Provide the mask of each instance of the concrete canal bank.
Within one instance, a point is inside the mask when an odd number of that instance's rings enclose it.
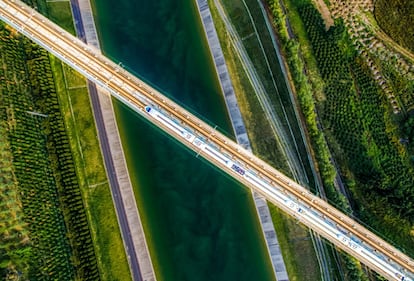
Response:
[[[141,280],[152,281],[156,280],[151,260],[135,198],[122,147],[117,125],[111,96],[105,89],[99,88],[92,82],[88,82],[88,88],[102,152],[116,212],[121,230],[124,246],[126,251],[133,280]],[[71,0],[71,4],[72,12],[78,37],[95,48],[100,50],[100,46],[92,10],[91,5],[89,0]]]
[[[227,68],[222,50],[219,41],[207,0],[196,0],[198,10],[208,42],[211,53],[224,97],[237,142],[250,151],[251,148],[247,133],[237,101]],[[269,253],[277,280],[282,281],[289,280],[281,251],[279,245],[276,233],[271,219],[270,212],[264,197],[252,191],[257,212],[260,220],[261,226],[266,242]]]

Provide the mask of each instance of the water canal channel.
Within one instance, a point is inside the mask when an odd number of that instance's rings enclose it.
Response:
[[[123,105],[115,103],[120,129],[139,208],[141,213],[158,280],[215,280],[274,280],[272,267],[268,258],[253,202],[249,191],[205,162],[196,158],[194,154],[143,120]],[[115,60],[119,61],[138,76],[193,111],[198,112],[227,132],[232,132],[223,100],[206,44],[194,0],[161,0],[155,1],[139,0],[95,1],[96,21],[104,53]]]

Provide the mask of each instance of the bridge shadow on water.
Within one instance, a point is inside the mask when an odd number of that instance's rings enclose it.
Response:
[[[158,274],[158,280],[273,280],[273,270],[267,256],[250,191],[202,160],[196,158],[194,154],[139,117],[119,102],[115,102],[121,134],[140,211]],[[100,33],[102,48],[105,54],[124,65],[150,84],[155,85],[164,93],[195,111],[200,113],[226,131],[231,132],[224,103],[204,38],[195,5],[191,0],[130,1],[126,0],[117,1],[115,8],[113,1],[103,0],[95,3],[97,27]]]

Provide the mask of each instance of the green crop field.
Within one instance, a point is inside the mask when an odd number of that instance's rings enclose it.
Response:
[[[267,119],[255,94],[239,59],[235,52],[233,47],[226,38],[226,29],[217,12],[212,1],[210,1],[210,5],[212,14],[226,61],[227,66],[231,77],[237,98],[238,103],[244,119],[252,146],[254,152],[267,161],[286,173],[290,173],[284,155],[281,151]],[[283,215],[277,210],[275,206],[270,206],[272,213],[272,217],[278,234],[280,246],[283,254],[286,259],[286,265],[289,277],[293,280],[320,280],[320,275],[318,263],[313,247],[312,242],[309,238],[309,232],[303,227],[299,225],[292,219]],[[229,6],[233,7],[234,13],[232,16],[232,21],[241,33],[248,36],[252,29],[246,11],[242,9],[243,5],[237,1],[226,1]],[[260,52],[260,45],[249,42],[248,46],[251,48],[251,52]],[[310,266],[304,267],[300,265],[298,261],[305,263]],[[266,44],[271,44],[269,37]],[[298,240],[298,243],[292,243],[290,242]],[[303,255],[303,251],[306,251],[307,255]],[[262,13],[254,15],[259,17]]]
[[[317,159],[326,159],[319,163],[320,167],[331,165],[329,158],[317,156],[327,154],[320,140],[325,139],[332,154],[339,165],[342,178],[351,192],[351,201],[354,207],[354,214],[378,232],[412,255],[414,242],[412,207],[414,174],[410,152],[410,143],[404,146],[400,141],[401,137],[406,137],[410,141],[414,133],[409,124],[414,123],[409,109],[400,115],[394,114],[386,95],[381,89],[371,75],[370,69],[358,55],[348,37],[346,28],[341,20],[336,20],[334,26],[327,30],[318,11],[309,0],[294,1],[284,0],[285,7],[281,10],[279,1],[269,1],[275,24],[292,71],[303,113],[307,121],[308,129],[312,138]],[[412,83],[398,71],[396,67],[384,61],[381,63],[386,77],[390,78],[393,88],[402,102],[403,108],[410,108]],[[363,278],[358,265],[345,256],[344,262],[353,281]],[[328,196],[336,205],[349,210],[342,199],[329,191]],[[286,14],[295,36],[291,39],[286,32]],[[329,179],[329,168],[327,174],[321,173],[326,186],[332,185],[334,178]]]
[[[414,51],[414,2],[410,0],[376,0],[375,3],[375,16],[380,26],[396,41],[412,51]]]
[[[11,31],[1,26],[1,53],[2,65],[0,77],[2,77],[1,81],[2,115],[3,121],[8,123],[7,134],[13,158],[14,171],[24,213],[24,220],[29,231],[28,236],[31,248],[28,257],[20,256],[23,261],[27,258],[28,268],[16,268],[24,277],[41,280],[46,276],[55,279],[73,279],[75,274],[74,268],[71,262],[72,253],[67,236],[68,232],[64,221],[56,183],[47,146],[47,135],[44,121],[45,117],[34,115],[27,112],[37,111],[32,94],[31,78],[27,72],[26,55],[23,46],[36,48],[28,42],[24,42]],[[6,270],[5,275],[11,274],[11,270]],[[43,78],[48,84],[50,77]],[[37,60],[33,58],[33,63]]]
[[[316,101],[318,117],[322,125],[319,129],[326,137],[330,147],[341,168],[341,173],[352,193],[358,216],[385,236],[397,243],[408,252],[414,253],[412,228],[414,187],[414,172],[406,149],[400,142],[399,125],[386,97],[370,74],[370,70],[358,56],[351,44],[343,24],[339,19],[327,32],[319,13],[309,0],[297,1],[287,1],[289,8],[294,7],[302,21],[299,25],[297,19],[293,29],[307,38],[300,38],[301,45],[297,45],[307,57],[313,56],[318,70],[318,74],[322,79],[322,93],[315,93],[314,99],[308,99],[307,103],[310,107]]]

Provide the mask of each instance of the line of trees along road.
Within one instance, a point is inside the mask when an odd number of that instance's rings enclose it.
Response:
[[[375,7],[374,12],[376,19],[383,30],[395,40],[402,45],[414,52],[414,2],[411,0],[376,0],[375,3]]]
[[[7,223],[15,225],[8,228],[21,239],[16,239],[12,247],[1,247],[0,256],[1,278],[12,280],[100,280],[93,244],[68,140],[55,89],[54,79],[47,52],[3,25],[0,27],[1,68],[0,92],[1,100],[0,115],[7,138],[3,143],[9,142],[13,161],[8,162],[8,169],[12,169],[16,178],[6,178],[1,186],[14,184],[13,191],[16,196],[8,196],[9,200],[15,200],[15,204],[21,208],[23,214],[16,212],[15,220]],[[0,237],[2,246],[4,241],[12,241],[7,234],[3,233]],[[44,115],[35,115],[31,112],[38,112]]]
[[[302,46],[298,41],[290,39],[285,24],[285,16],[277,1],[269,1],[269,7],[274,17],[274,23],[279,34],[295,84],[297,93],[313,144],[323,180],[327,189],[327,196],[339,206],[346,208],[341,200],[334,194],[333,181],[334,172],[329,165],[329,158],[322,142],[323,134],[327,137],[329,147],[341,167],[341,173],[352,193],[355,205],[355,215],[397,244],[410,255],[414,256],[414,214],[414,171],[408,152],[399,141],[398,125],[386,97],[371,75],[369,69],[358,55],[350,41],[345,26],[341,20],[337,20],[334,26],[327,30],[320,14],[310,1],[305,0],[294,2],[302,23],[308,46]],[[308,64],[310,56],[314,58],[316,71],[304,68],[303,57]],[[346,266],[354,267],[348,261]],[[322,79],[313,79],[318,76]]]

